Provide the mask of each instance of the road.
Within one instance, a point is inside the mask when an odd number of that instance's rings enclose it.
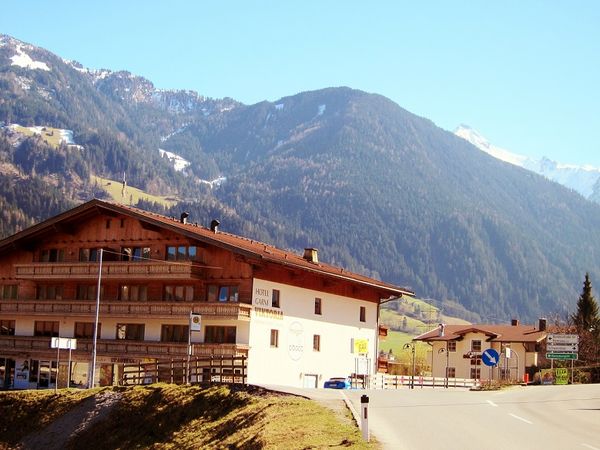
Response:
[[[543,449],[548,450],[600,450],[600,385],[574,385],[570,386],[540,386],[518,387],[506,390],[478,392],[454,389],[418,389],[350,391],[342,391],[360,414],[360,398],[364,393],[369,396],[369,430],[386,449],[403,450],[450,450],[454,449],[467,450],[521,450]]]

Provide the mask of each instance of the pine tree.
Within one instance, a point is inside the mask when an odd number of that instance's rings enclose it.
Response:
[[[595,329],[597,329],[600,324],[600,319],[598,311],[598,306],[592,294],[592,285],[587,272],[586,274],[582,294],[581,294],[577,303],[577,311],[572,317],[572,321],[578,330],[584,330],[589,331]]]

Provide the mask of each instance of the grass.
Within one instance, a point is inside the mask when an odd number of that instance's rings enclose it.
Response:
[[[31,129],[20,125],[15,127],[16,131],[24,135],[29,136],[39,135],[45,142],[55,148],[58,148],[61,142],[61,130],[56,128],[50,127],[44,127],[40,135]]]
[[[204,389],[197,387],[158,384],[144,387],[122,388],[107,388],[120,391],[121,399],[104,419],[80,434],[75,441],[68,441],[67,449],[192,449],[203,448],[260,449],[264,448],[283,449],[335,448],[350,447],[358,449],[378,448],[376,443],[363,442],[359,430],[348,420],[341,420],[332,410],[304,398],[279,394],[253,387],[233,388],[222,386]],[[3,412],[2,432],[0,436],[0,448],[12,448],[29,432],[39,430],[89,395],[95,394],[99,390],[89,391],[60,390],[57,396],[49,392],[25,391],[0,393],[0,406]]]
[[[126,188],[125,198],[122,197],[122,182],[112,180],[93,175],[91,175],[91,181],[101,187],[105,191],[106,191],[113,200],[122,203],[135,205],[139,200],[143,200],[160,204],[166,207],[169,207],[177,203],[177,199],[169,196],[157,196],[146,193],[146,192],[134,187],[128,186]]]
[[[397,361],[404,363],[409,363],[412,357],[412,352],[408,349],[404,349],[404,345],[412,342],[413,334],[390,330],[387,337],[379,342],[379,349],[384,351],[387,353],[391,349],[396,358]],[[427,344],[422,342],[417,342],[415,347],[416,351],[416,358],[426,358],[427,352],[431,347]]]

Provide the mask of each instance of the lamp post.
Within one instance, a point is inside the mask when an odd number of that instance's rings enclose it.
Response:
[[[414,385],[415,365],[415,342],[411,342],[409,343],[404,344],[403,349],[409,349],[410,347],[412,354],[412,368],[411,379],[410,388],[414,390]]]
[[[445,388],[448,388],[449,386],[448,367],[449,369],[449,358],[448,343],[446,343],[446,348],[441,348],[438,350],[438,354],[443,353],[447,354],[446,355],[445,378]]]
[[[96,302],[95,318],[94,323],[93,336],[92,359],[91,376],[87,386],[93,389],[95,382],[96,366],[97,346],[98,321],[99,317],[100,292],[101,284],[102,265],[103,259],[103,250],[104,249],[100,248],[99,253],[99,264],[97,285]]]

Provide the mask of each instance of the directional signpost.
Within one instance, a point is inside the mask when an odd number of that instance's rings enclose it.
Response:
[[[546,358],[551,360],[551,368],[554,369],[554,360],[571,360],[571,372],[573,377],[573,361],[578,359],[578,352],[579,336],[576,334],[548,334],[546,340]]]

